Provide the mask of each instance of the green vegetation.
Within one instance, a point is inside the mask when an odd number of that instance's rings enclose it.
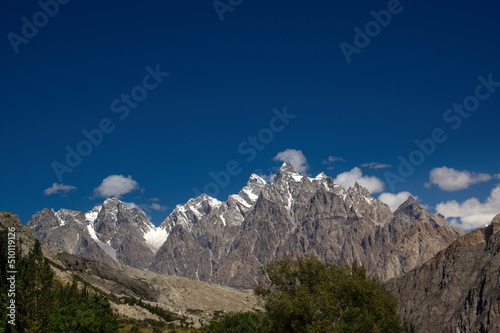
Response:
[[[266,314],[233,314],[211,323],[205,330],[210,333],[235,332],[259,333],[263,332],[290,333],[356,333],[360,332],[371,333],[400,333],[409,332],[396,312],[397,305],[396,299],[384,290],[383,286],[378,280],[367,277],[365,269],[358,266],[324,264],[316,259],[309,257],[295,261],[289,258],[274,262],[262,271],[266,278],[255,288],[255,293],[265,301]]]
[[[11,325],[5,320],[0,321],[0,332],[12,333],[70,333],[74,332],[83,333],[112,333],[117,332],[118,326],[116,318],[112,312],[107,298],[94,292],[90,293],[86,287],[79,289],[75,278],[71,284],[64,285],[54,279],[54,274],[51,269],[48,260],[43,257],[40,244],[37,240],[34,246],[27,255],[23,256],[16,252],[16,262],[15,270],[16,284],[15,297],[8,297],[9,288],[5,282],[9,269],[6,264],[7,252],[7,235],[6,231],[0,231],[0,258],[2,262],[0,269],[0,275],[2,279],[0,298],[3,304],[7,304],[8,300],[15,299],[16,309],[15,325]],[[2,307],[2,316],[6,319],[5,307]]]
[[[86,289],[78,291],[75,282],[71,285],[61,289],[60,295],[65,296],[61,301],[61,306],[58,312],[58,318],[54,332],[83,332],[108,333],[117,332],[118,326],[117,320],[111,309],[109,302],[104,296],[96,294],[94,295],[89,295]]]
[[[223,317],[219,320],[212,321],[205,329],[205,332],[210,333],[269,333],[271,332],[268,320],[265,315],[260,313],[247,312],[245,313],[230,314]]]

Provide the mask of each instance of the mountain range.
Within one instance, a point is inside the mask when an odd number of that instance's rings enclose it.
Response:
[[[258,300],[247,289],[253,287],[260,277],[260,269],[274,259],[290,256],[296,258],[312,255],[326,262],[361,263],[371,275],[384,281],[385,289],[397,297],[399,314],[419,332],[500,332],[500,214],[487,226],[468,233],[450,226],[443,216],[428,211],[411,196],[393,212],[358,183],[347,190],[322,173],[314,178],[298,174],[291,164],[284,164],[275,176],[271,184],[257,175],[251,175],[246,186],[223,202],[204,194],[189,200],[183,205],[177,205],[158,227],[154,226],[141,209],[112,197],[88,212],[45,209],[33,215],[27,226],[21,226],[15,214],[0,212],[0,229],[13,225],[20,231],[19,241],[25,253],[36,236],[44,245],[44,252],[57,276],[65,282],[75,275],[97,288],[115,296],[112,306],[117,313],[128,318],[158,318],[144,309],[123,304],[123,297],[138,298],[187,318],[194,324],[206,323],[220,312],[261,310]]]
[[[125,265],[158,273],[179,276],[239,288],[252,288],[259,278],[260,268],[273,260],[285,256],[299,257],[312,255],[329,262],[357,262],[365,266],[370,274],[385,280],[402,275],[430,259],[465,232],[448,224],[443,216],[429,212],[411,196],[394,212],[384,203],[370,195],[367,189],[356,183],[353,187],[345,189],[323,173],[313,177],[298,174],[291,164],[285,163],[276,174],[271,185],[256,174],[251,175],[246,186],[223,202],[204,194],[189,200],[183,205],[177,205],[159,226],[155,227],[140,209],[112,197],[87,213],[64,209],[57,210],[45,209],[33,215],[28,224],[41,242],[77,256],[99,261],[114,267]]]

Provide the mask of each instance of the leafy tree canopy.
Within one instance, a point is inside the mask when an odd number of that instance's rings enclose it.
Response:
[[[361,332],[372,333],[393,333],[406,332],[406,329],[396,311],[397,305],[395,297],[385,291],[383,285],[376,279],[367,277],[365,269],[356,265],[352,266],[325,264],[314,258],[308,257],[297,261],[287,258],[272,263],[262,271],[265,277],[255,289],[255,293],[264,299],[267,312],[272,332],[301,333],[321,333],[327,332],[336,333],[356,333]]]

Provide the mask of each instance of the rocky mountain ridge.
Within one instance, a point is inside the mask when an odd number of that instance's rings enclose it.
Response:
[[[476,332],[500,332],[500,213],[493,220],[488,226],[475,230],[456,240],[424,264],[402,276],[389,280],[386,284],[387,289],[395,295],[398,299],[399,312],[410,322],[414,325],[416,332],[441,332],[446,333],[459,332],[463,333]]]
[[[88,283],[94,288],[109,296],[111,306],[116,314],[121,317],[138,320],[150,319],[163,322],[163,320],[143,307],[126,304],[120,300],[124,298],[131,298],[138,299],[152,306],[157,306],[185,318],[196,327],[207,323],[215,316],[222,313],[254,311],[263,311],[258,301],[250,290],[239,290],[214,284],[173,276],[162,275],[123,265],[119,267],[112,267],[99,261],[80,258],[63,251],[42,244],[42,252],[49,261],[52,269],[59,280],[70,284],[74,276]],[[21,247],[21,252],[25,255],[33,248],[35,241],[34,233],[30,228],[21,224],[17,215],[12,213],[0,212],[0,231],[13,227],[16,235],[16,244]]]
[[[367,190],[358,184],[347,190],[322,173],[313,178],[298,174],[291,164],[284,163],[270,185],[257,175],[252,175],[243,189],[223,202],[204,194],[189,200],[185,205],[178,205],[157,229],[138,208],[130,207],[116,199],[109,199],[88,213],[61,210],[57,212],[46,209],[34,215],[28,224],[42,242],[76,255],[97,260],[115,266],[124,264],[168,275],[176,275],[241,288],[251,288],[258,278],[260,267],[277,258],[287,255],[298,257],[308,254],[314,255],[325,261],[358,262],[366,266],[369,272],[385,280],[405,273],[432,257],[464,232],[447,224],[444,217],[428,212],[411,197],[393,213],[386,204],[371,196]]]

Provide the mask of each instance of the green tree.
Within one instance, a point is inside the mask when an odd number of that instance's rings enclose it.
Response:
[[[83,289],[79,289],[75,276],[72,283],[65,286],[54,280],[54,275],[49,262],[43,255],[40,243],[37,239],[34,246],[27,255],[20,255],[18,247],[16,254],[16,323],[15,327],[6,324],[7,320],[0,321],[0,332],[31,333],[83,333],[87,332],[104,333],[116,333],[118,329],[117,320],[111,309],[108,299],[100,295],[92,295],[84,283]],[[0,300],[2,304],[6,304],[8,297],[8,287],[5,283],[8,269],[7,264],[8,251],[7,232],[0,229],[0,276],[2,283],[0,283]],[[6,307],[2,306],[0,313],[6,319]]]
[[[251,312],[242,313],[229,314],[216,321],[212,321],[205,329],[205,332],[210,333],[266,333],[270,332],[269,323],[265,315]]]
[[[79,297],[72,297],[65,302],[61,308],[57,324],[57,328],[56,332],[67,333],[116,333],[118,330],[118,325],[116,317],[113,313],[108,300],[104,297],[100,295],[96,295],[90,296],[86,295],[82,292]]]
[[[20,257],[17,262],[17,270],[18,274],[16,282],[18,291],[16,299],[17,308],[16,327],[18,332],[28,332],[53,333],[58,304],[57,290],[53,279],[54,275],[48,261],[43,255],[40,243],[37,239],[34,246],[29,252],[27,256]]]
[[[301,333],[321,333],[325,332],[338,333],[356,333],[360,332],[371,333],[397,333],[406,331],[401,319],[396,312],[397,306],[396,299],[390,294],[385,291],[383,286],[378,280],[367,277],[365,269],[356,265],[352,266],[344,266],[325,264],[311,257],[295,261],[289,258],[271,263],[263,272],[265,277],[255,289],[255,293],[264,299],[267,312],[271,325],[272,332]]]

